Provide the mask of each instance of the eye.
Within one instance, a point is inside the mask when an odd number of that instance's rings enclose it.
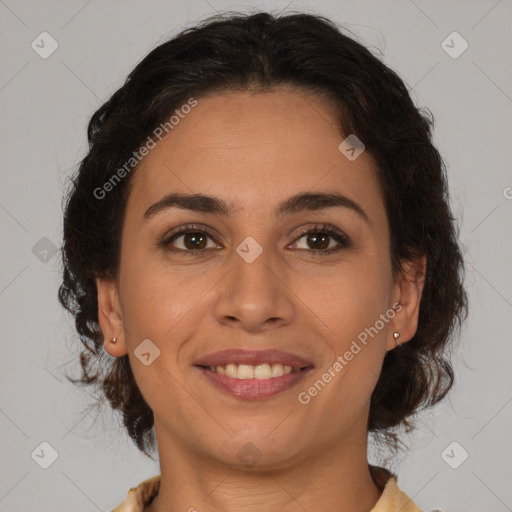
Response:
[[[347,235],[336,228],[325,224],[304,230],[296,240],[304,239],[306,247],[301,248],[301,250],[306,250],[309,255],[316,256],[321,256],[331,254],[339,251],[350,246],[350,239]]]
[[[329,225],[324,224],[314,226],[303,230],[294,242],[295,246],[300,240],[304,239],[306,247],[299,247],[299,250],[306,251],[308,255],[315,256],[322,256],[331,254],[351,246],[350,238],[344,233],[338,229]],[[209,240],[216,242],[208,230],[198,226],[192,225],[187,225],[166,235],[160,244],[167,251],[173,253],[180,253],[185,256],[190,256],[203,255],[210,250],[216,248],[216,244],[208,245]]]
[[[208,239],[213,240],[213,238],[208,231],[192,225],[188,225],[179,230],[172,233],[166,236],[162,243],[166,250],[173,253],[181,253],[188,256],[203,253],[212,248],[212,246],[208,246]]]

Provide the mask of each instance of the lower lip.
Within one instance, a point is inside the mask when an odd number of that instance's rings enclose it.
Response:
[[[271,397],[296,385],[312,368],[306,368],[298,372],[294,372],[278,377],[274,377],[267,379],[239,379],[213,372],[206,368],[198,366],[197,368],[217,387],[225,391],[238,398],[251,399],[263,399]]]

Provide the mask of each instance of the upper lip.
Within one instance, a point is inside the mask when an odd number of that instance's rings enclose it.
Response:
[[[257,365],[266,363],[273,364],[281,364],[284,366],[288,365],[294,368],[301,368],[313,366],[311,362],[294,354],[274,349],[262,350],[229,349],[221,351],[215,352],[205,356],[197,360],[193,365],[200,366],[224,366],[228,364],[238,364]]]

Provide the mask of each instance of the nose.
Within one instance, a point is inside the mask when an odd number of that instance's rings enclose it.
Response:
[[[227,326],[240,328],[248,332],[261,332],[290,324],[293,320],[296,311],[295,298],[288,281],[286,270],[279,265],[276,256],[271,254],[271,250],[264,250],[254,261],[250,262],[234,251],[230,268],[227,274],[219,284],[217,297],[214,307],[214,314],[218,322]]]

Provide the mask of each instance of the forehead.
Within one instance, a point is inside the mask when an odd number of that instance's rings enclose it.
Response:
[[[170,132],[143,159],[132,178],[131,190],[128,205],[140,218],[149,206],[170,192],[197,193],[219,197],[236,206],[266,210],[294,194],[307,191],[336,190],[363,205],[369,215],[378,216],[384,214],[384,206],[377,180],[374,160],[364,151],[356,160],[350,160],[338,148],[344,138],[338,129],[338,121],[333,114],[333,106],[324,99],[309,92],[282,89],[267,93],[227,92],[199,98],[195,107],[181,116]]]

